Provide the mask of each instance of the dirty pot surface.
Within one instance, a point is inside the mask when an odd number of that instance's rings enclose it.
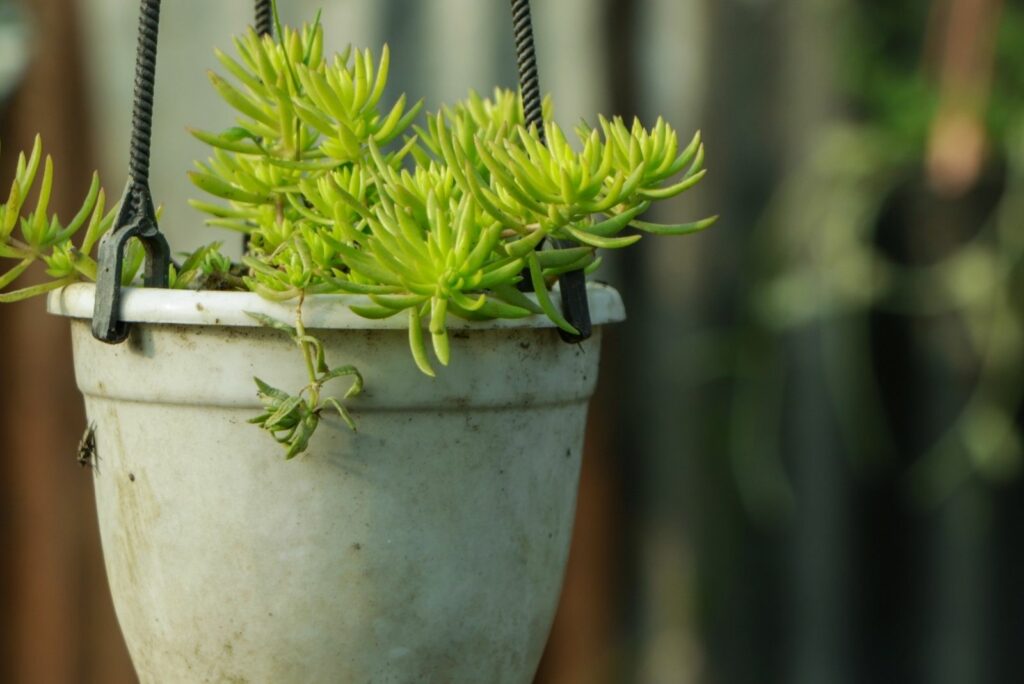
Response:
[[[484,682],[524,684],[532,680],[549,632],[561,587],[573,521],[587,404],[596,380],[601,331],[583,345],[567,345],[548,327],[493,328],[468,325],[452,334],[452,365],[433,380],[416,372],[403,331],[385,326],[317,329],[331,364],[354,363],[367,378],[365,394],[347,402],[360,429],[354,434],[337,418],[326,418],[307,453],[290,463],[269,436],[245,422],[260,410],[251,378],[256,374],[274,386],[297,389],[306,383],[301,356],[284,336],[233,317],[224,300],[197,294],[159,321],[135,324],[129,342],[115,347],[93,341],[89,329],[91,290],[76,286],[51,297],[51,310],[71,317],[77,380],[96,431],[95,487],[104,553],[117,615],[142,682]],[[619,296],[602,290],[593,308],[599,324],[622,318]],[[315,307],[336,305],[315,301],[306,318],[325,326],[337,322]],[[142,307],[155,319],[151,305],[129,292],[125,308]],[[341,379],[328,387],[340,400],[349,384]]]

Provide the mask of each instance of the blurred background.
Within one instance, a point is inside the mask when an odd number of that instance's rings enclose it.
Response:
[[[1024,414],[1024,6],[998,0],[533,0],[541,73],[564,126],[602,112],[653,121],[660,113],[684,134],[702,128],[708,151],[709,178],[659,216],[674,223],[720,212],[723,220],[706,234],[684,239],[649,239],[612,259],[600,277],[621,289],[631,320],[609,332],[600,391],[592,407],[575,539],[562,604],[538,681],[545,684],[998,683],[1024,681],[1024,543],[1024,478],[1021,474]],[[105,583],[88,472],[74,464],[84,420],[72,375],[66,323],[47,317],[38,301],[0,308],[0,682],[134,682]],[[0,0],[0,181],[9,177],[15,156],[39,130],[57,163],[58,197],[66,214],[84,193],[94,167],[115,196],[125,182],[137,5],[123,0]],[[285,20],[300,23],[322,6],[331,46],[391,44],[394,90],[426,98],[428,106],[515,81],[508,3],[496,0],[280,0]],[[185,172],[204,151],[182,129],[226,127],[227,113],[205,81],[214,48],[250,23],[251,1],[176,0],[163,9],[152,186],[173,245],[184,251],[209,239],[184,199],[192,194]]]

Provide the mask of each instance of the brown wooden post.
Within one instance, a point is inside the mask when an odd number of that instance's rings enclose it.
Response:
[[[101,682],[114,684],[135,680],[114,616],[102,567],[89,472],[81,470],[75,461],[76,447],[84,425],[81,401],[74,384],[67,322],[47,316],[41,299],[0,308],[0,539],[4,552],[4,581],[0,593],[0,633],[3,637],[0,680],[19,682]],[[18,151],[30,148],[36,131],[42,133],[46,150],[56,161],[54,208],[64,217],[71,216],[87,190],[92,167],[86,99],[74,0],[33,0],[24,4],[32,19],[34,53],[27,77],[8,109],[0,130],[3,144],[0,171],[5,186],[9,183]],[[36,273],[25,276],[24,284],[40,276]]]

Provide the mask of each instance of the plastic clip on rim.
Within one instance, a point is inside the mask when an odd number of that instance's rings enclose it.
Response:
[[[128,324],[120,320],[121,281],[125,251],[130,240],[137,237],[146,249],[145,283],[147,287],[166,288],[168,284],[168,272],[170,261],[170,252],[168,243],[158,228],[148,188],[137,186],[130,180],[113,230],[102,240],[99,250],[99,271],[97,279],[96,300],[92,326],[93,335],[96,339],[112,344],[123,342],[128,337]]]
[[[527,126],[535,126],[542,142],[546,145],[543,115],[543,103],[540,88],[535,45],[529,0],[511,0],[512,17],[520,85],[524,110],[524,119]],[[592,336],[592,325],[587,296],[585,273],[581,270],[564,273],[559,279],[563,313],[570,324],[578,331],[579,336],[560,329],[561,338],[568,343],[578,343]],[[556,239],[555,245],[560,248],[576,246]]]

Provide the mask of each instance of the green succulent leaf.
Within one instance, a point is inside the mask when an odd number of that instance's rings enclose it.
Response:
[[[705,151],[699,132],[682,146],[675,130],[662,118],[647,128],[638,120],[598,117],[596,125],[582,123],[567,133],[554,122],[550,98],[545,98],[543,126],[527,126],[519,92],[499,88],[486,97],[471,91],[463,100],[424,115],[422,100],[388,93],[392,52],[350,48],[328,56],[320,17],[298,28],[279,24],[273,37],[251,30],[233,40],[233,50],[215,52],[219,73],[210,73],[211,86],[234,112],[234,120],[209,122],[188,132],[209,147],[209,154],[188,176],[205,197],[190,202],[211,227],[246,234],[249,248],[238,264],[223,254],[215,241],[187,255],[168,272],[172,288],[249,290],[272,302],[299,304],[294,325],[262,314],[249,314],[261,325],[282,333],[298,348],[309,382],[294,394],[255,380],[263,411],[252,420],[283,446],[288,459],[307,451],[325,410],[356,426],[346,402],[362,392],[363,378],[351,365],[332,367],[322,340],[304,329],[300,305],[309,295],[349,295],[341,302],[359,316],[375,320],[405,314],[411,356],[421,373],[435,375],[434,360],[447,367],[458,350],[449,333],[452,317],[469,320],[514,319],[543,314],[564,331],[576,332],[550,299],[563,273],[592,272],[601,264],[600,250],[628,248],[644,235],[684,235],[707,229],[717,217],[686,223],[649,223],[638,219],[655,204],[688,191],[704,178]],[[98,178],[93,177],[74,216],[65,224],[52,211],[54,165],[37,138],[31,150],[19,156],[13,181],[0,210],[0,303],[34,296],[96,276],[95,247],[113,225],[118,207],[109,207]],[[137,280],[146,253],[135,241],[125,255],[124,284]],[[38,262],[51,278],[43,284],[17,289],[18,281]],[[325,384],[351,376],[349,392],[341,399],[324,395]],[[517,288],[528,277],[535,294],[529,297]]]

